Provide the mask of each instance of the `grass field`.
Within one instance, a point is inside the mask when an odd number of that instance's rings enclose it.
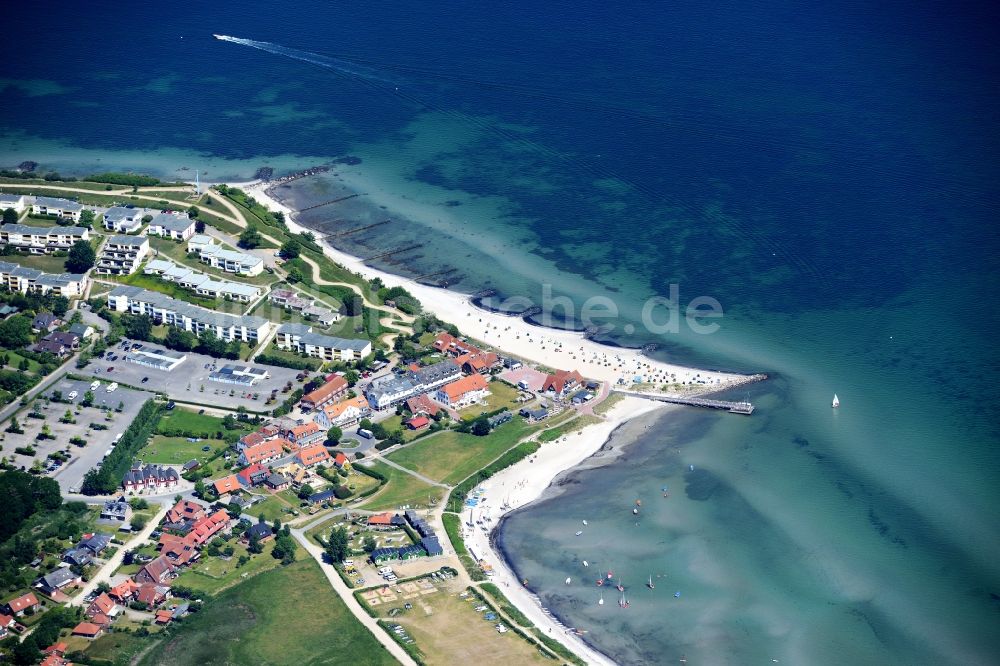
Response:
[[[133,657],[151,644],[155,637],[142,638],[131,633],[119,632],[106,634],[92,641],[83,638],[73,637],[64,639],[69,647],[68,653],[79,648],[80,644],[86,644],[86,654],[89,659],[98,660],[104,660],[115,666],[127,666]]]
[[[48,273],[61,273],[65,272],[65,265],[66,257],[56,257],[49,255],[32,255],[26,254],[14,253],[10,255],[0,257],[0,261],[4,261],[17,264],[21,266],[38,270]]]
[[[229,664],[295,664],[299,666],[339,663],[361,666],[396,664],[394,660],[364,627],[357,622],[333,591],[316,563],[310,558],[259,575],[226,591],[206,604],[202,611],[172,630],[172,637],[149,652],[139,663],[145,666],[207,666]]]
[[[584,414],[568,420],[555,427],[545,430],[539,435],[538,440],[542,442],[548,442],[553,441],[567,434],[580,430],[589,425],[601,422],[601,418],[597,416]]]
[[[378,606],[380,616],[403,626],[414,640],[427,664],[509,664],[554,663],[550,659],[539,653],[538,649],[512,631],[500,635],[494,627],[497,621],[486,621],[481,613],[474,611],[480,601],[471,594],[465,599],[458,596],[462,586],[453,585],[443,590],[411,600],[412,609],[405,611],[402,602]],[[394,607],[403,611],[394,617],[387,615]]]
[[[386,476],[388,481],[384,488],[361,504],[359,508],[374,510],[392,510],[404,505],[415,506],[426,506],[430,500],[437,504],[441,501],[445,493],[445,489],[431,485],[411,475],[378,461],[368,467]]]
[[[0,348],[0,355],[5,355],[9,358],[9,362],[7,364],[7,369],[17,369],[24,358],[15,351]],[[32,359],[28,359],[28,373],[35,373],[40,369],[40,364],[36,361]]]
[[[177,407],[176,409],[164,412],[158,424],[157,433],[169,432],[170,428],[195,433],[195,436],[206,437],[212,437],[218,432],[225,432],[222,418],[206,414],[199,414],[193,410]]]
[[[415,471],[433,480],[453,485],[463,480],[498,457],[524,437],[538,428],[516,416],[511,422],[502,425],[485,437],[480,437],[448,430],[419,440],[387,456],[390,460]]]
[[[228,560],[203,554],[198,562],[192,567],[186,568],[176,580],[177,584],[187,586],[209,595],[216,595],[248,578],[280,566],[280,561],[271,556],[273,540],[265,544],[263,553],[250,556],[250,561],[242,567],[236,567],[239,557],[248,554],[247,548],[234,540],[229,543],[234,546],[235,552],[232,558]]]
[[[503,408],[509,409],[513,411],[517,411],[518,405],[517,401],[518,393],[518,389],[500,381],[493,381],[489,383],[490,394],[485,401],[485,405],[472,405],[459,411],[460,416],[464,418],[474,418],[485,412],[491,412]]]
[[[289,489],[275,494],[266,493],[267,499],[252,506],[246,511],[251,515],[259,517],[263,516],[268,523],[276,519],[286,522],[294,517],[289,511],[296,510],[301,515],[302,511],[299,507],[300,503],[293,490]]]
[[[162,435],[154,435],[143,449],[141,455],[144,462],[160,464],[181,465],[193,459],[197,459],[204,464],[217,451],[229,447],[223,440],[203,440],[196,442],[189,442],[185,437],[166,437]],[[212,447],[210,451],[206,452],[201,449],[206,446]]]

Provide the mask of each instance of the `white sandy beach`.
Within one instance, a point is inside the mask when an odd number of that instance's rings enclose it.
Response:
[[[486,529],[478,525],[469,528],[471,509],[465,508],[461,517],[465,541],[469,550],[493,567],[492,581],[500,587],[514,605],[543,631],[564,643],[591,664],[613,664],[606,656],[594,650],[543,610],[535,596],[522,585],[499,552],[491,544],[490,534],[504,514],[524,506],[536,500],[560,474],[575,467],[598,451],[621,423],[653,410],[670,408],[647,400],[636,398],[626,398],[614,406],[605,416],[605,422],[588,426],[557,441],[543,444],[536,454],[497,474],[481,484],[478,488],[484,491],[479,504],[475,509],[476,520],[484,519]]]
[[[455,325],[465,335],[524,359],[530,360],[552,369],[577,370],[587,378],[610,382],[612,386],[622,382],[631,385],[637,376],[646,384],[685,384],[685,394],[715,391],[748,381],[744,375],[694,369],[653,360],[636,350],[609,347],[586,339],[582,333],[533,326],[519,318],[486,311],[473,305],[467,295],[423,284],[366,266],[359,258],[347,254],[322,242],[325,254],[335,262],[368,279],[379,277],[386,286],[402,286],[417,298],[426,310],[444,321]],[[267,183],[254,182],[230,184],[241,188],[270,209],[284,212],[289,229],[295,232],[309,231],[294,222],[295,212],[271,197],[265,191]]]

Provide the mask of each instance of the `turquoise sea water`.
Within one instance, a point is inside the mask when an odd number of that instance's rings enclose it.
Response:
[[[611,464],[578,472],[552,497],[512,516],[499,536],[516,569],[554,612],[621,663],[747,663],[777,658],[784,663],[988,663],[995,659],[1000,596],[997,424],[997,151],[996,22],[987,7],[930,4],[782,3],[607,6],[596,3],[386,6],[320,3],[237,5],[222,3],[183,12],[172,8],[56,3],[45,15],[51,39],[15,30],[3,42],[0,166],[31,159],[66,173],[131,167],[182,178],[198,167],[207,178],[250,177],[259,165],[288,171],[352,154],[363,161],[278,191],[300,207],[334,198],[350,181],[365,195],[303,216],[308,225],[335,232],[389,219],[371,230],[338,238],[338,245],[365,257],[401,250],[375,264],[414,276],[444,274],[457,289],[541,298],[544,285],[579,304],[596,293],[611,298],[622,313],[606,337],[615,344],[658,343],[657,355],[702,366],[773,373],[774,380],[751,389],[760,411],[749,419],[676,410],[632,424],[615,435],[625,452]],[[683,301],[710,295],[725,307],[720,331],[711,335],[626,333],[649,296],[666,294],[677,283]],[[582,581],[581,558],[624,574],[632,606],[596,605],[596,587],[561,585],[567,574]],[[265,49],[214,40],[213,32],[267,42]],[[646,506],[636,527],[628,510],[639,497]],[[654,593],[641,588],[643,579],[663,573]],[[29,25],[38,18],[25,8],[12,18]],[[572,537],[581,518],[591,523],[584,538]],[[844,403],[837,413],[828,406],[835,391]]]

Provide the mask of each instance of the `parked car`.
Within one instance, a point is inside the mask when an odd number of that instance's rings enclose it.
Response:
[[[149,378],[148,376],[142,378],[141,383],[145,383],[148,382]]]
[[[90,390],[92,391],[98,389],[100,386],[100,381],[94,381],[90,386]]]
[[[109,373],[114,371],[114,366],[110,366],[107,368],[107,372],[109,372]]]
[[[114,382],[107,387],[106,392],[111,393],[117,390],[118,386],[119,385],[115,382]]]
[[[176,406],[175,401],[171,401],[167,403],[166,408],[168,410],[173,410]]]
[[[78,395],[78,393],[75,389],[68,394],[69,401],[70,400],[75,400]]]

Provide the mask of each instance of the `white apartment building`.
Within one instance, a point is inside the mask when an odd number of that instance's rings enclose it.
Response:
[[[147,231],[147,235],[156,235],[181,241],[190,239],[194,236],[195,230],[195,221],[191,219],[185,214],[159,213],[152,220],[149,224]]]
[[[95,270],[98,274],[121,275],[127,275],[136,271],[143,260],[150,252],[149,242],[147,238],[123,235],[115,235],[108,238],[103,247],[97,261]]]
[[[81,240],[89,240],[90,236],[89,230],[83,227],[71,226],[35,227],[19,224],[0,225],[0,244],[6,244],[27,250],[33,254],[46,254],[58,249],[70,249],[75,242]]]
[[[123,234],[136,233],[142,228],[142,218],[145,213],[145,209],[139,208],[129,208],[117,206],[108,209],[104,214],[103,225],[105,229]]]
[[[20,214],[27,208],[25,195],[7,194],[0,194],[0,211],[12,209]]]
[[[314,357],[329,361],[341,360],[346,361],[360,360],[372,353],[372,345],[370,341],[365,339],[345,339],[313,333],[311,327],[299,324],[285,324],[278,328],[274,343],[280,348],[289,349]]]
[[[118,286],[108,294],[108,307],[114,311],[149,316],[154,322],[175,326],[198,335],[204,332],[208,332],[225,341],[239,340],[245,342],[254,343],[267,336],[272,323],[261,317],[236,315],[218,312],[177,300],[163,294],[129,286]]]
[[[67,199],[37,196],[32,207],[32,213],[35,215],[53,215],[57,217],[72,219],[75,222],[79,222],[81,213],[84,209],[83,205]]]
[[[167,260],[156,259],[147,263],[144,269],[145,274],[156,275],[167,281],[174,282],[185,288],[195,291],[198,295],[213,298],[219,297],[245,303],[250,303],[262,294],[261,288],[251,285],[223,280],[216,280],[204,274],[185,267],[176,265]]]
[[[9,290],[24,293],[36,293],[45,294],[51,292],[67,298],[81,297],[85,291],[88,279],[85,275],[62,273],[64,274],[48,274],[36,269],[28,268],[8,262],[0,262],[0,285],[6,286]]]
[[[225,249],[213,239],[204,235],[196,235],[191,237],[188,243],[188,252],[197,254],[201,262],[223,271],[248,276],[255,276],[261,274],[264,269],[264,263],[262,259],[254,255]]]

